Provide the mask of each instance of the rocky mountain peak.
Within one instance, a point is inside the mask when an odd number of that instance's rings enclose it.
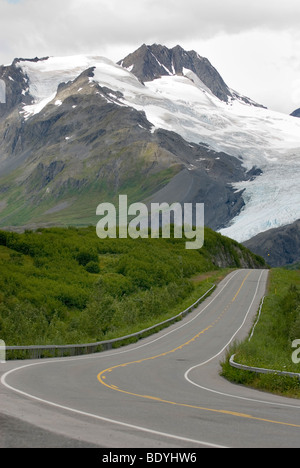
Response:
[[[170,49],[165,46],[158,44],[148,45],[144,44],[134,52],[118,62],[118,64],[129,70],[142,82],[152,81],[163,76],[179,75],[183,74],[184,69],[188,69],[195,73],[202,82],[220,99],[226,102],[232,95],[230,90],[216,69],[212,65],[207,58],[201,57],[196,51],[185,51],[181,46],[177,45]]]

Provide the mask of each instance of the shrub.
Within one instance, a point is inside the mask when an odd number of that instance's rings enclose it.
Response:
[[[98,256],[96,252],[82,250],[76,255],[76,259],[80,265],[85,266],[90,262],[98,262]]]
[[[94,261],[90,261],[86,264],[85,268],[89,273],[93,273],[96,274],[100,272],[100,268],[98,263]]]

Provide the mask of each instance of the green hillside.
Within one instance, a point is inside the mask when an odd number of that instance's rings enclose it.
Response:
[[[212,283],[218,281],[229,268],[250,267],[263,267],[264,261],[237,243],[206,228],[204,247],[198,250],[185,250],[185,239],[99,239],[96,234],[95,227],[81,228],[70,228],[40,229],[19,234],[0,230],[0,337],[7,345],[66,344],[94,342],[130,333],[159,322],[185,309],[210,288]]]

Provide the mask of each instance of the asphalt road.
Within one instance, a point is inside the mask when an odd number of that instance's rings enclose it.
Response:
[[[133,345],[89,356],[33,361],[9,361],[0,365],[1,376],[0,395],[0,447],[90,447],[125,448],[187,448],[208,447],[250,448],[263,447],[300,447],[300,401],[281,397],[231,384],[219,375],[221,359],[231,342],[245,337],[249,331],[265,290],[268,272],[264,270],[239,270],[232,273],[221,282],[212,295],[184,319],[168,328]]]

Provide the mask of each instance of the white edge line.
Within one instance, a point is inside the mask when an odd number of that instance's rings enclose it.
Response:
[[[211,389],[205,387],[198,384],[189,378],[188,375],[191,371],[206,364],[220,355],[232,341],[236,335],[243,326],[246,320],[254,301],[255,300],[262,275],[266,270],[263,270],[260,275],[254,295],[250,305],[248,309],[244,319],[241,325],[236,331],[227,344],[215,355],[209,359],[190,368],[185,372],[184,376],[187,381],[193,385],[210,392],[238,399],[256,402],[256,403],[260,403],[274,405],[300,409],[300,406],[285,403],[265,401],[252,398],[244,397],[230,394]]]
[[[15,371],[21,369],[28,366],[23,366],[9,371],[1,377],[1,383],[6,387],[24,396],[42,403],[61,409],[81,415],[86,416],[109,423],[148,433],[169,438],[209,447],[214,448],[227,448],[227,447],[203,441],[197,440],[162,432],[139,426],[115,420],[94,414],[72,408],[62,405],[40,398],[17,389],[7,384],[6,380],[6,376]]]
[[[22,391],[9,385],[6,381],[7,376],[14,372],[24,368],[39,365],[78,360],[95,358],[98,357],[106,357],[110,355],[100,353],[102,355],[80,356],[82,357],[62,359],[60,357],[59,360],[53,359],[29,364],[18,367],[7,372],[1,377],[1,383],[7,388],[24,396],[51,406],[86,416],[92,417],[92,418],[142,431],[166,437],[207,446],[217,448],[227,448],[227,447],[207,442],[190,439],[141,427],[103,417],[95,414],[81,411],[46,400],[40,398]],[[219,295],[228,284],[239,271],[238,269],[234,274],[232,274],[228,280],[210,302],[197,314],[189,321],[163,335],[162,336],[151,341],[129,350],[125,350],[110,354],[111,355],[122,354],[148,345],[178,330],[197,318]]]

